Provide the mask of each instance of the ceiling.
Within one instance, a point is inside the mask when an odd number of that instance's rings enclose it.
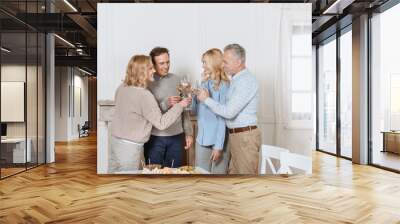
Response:
[[[237,3],[250,2],[259,3],[263,2],[276,3],[312,3],[313,17],[312,15],[313,29],[313,43],[315,44],[335,33],[337,28],[351,24],[352,17],[364,12],[376,8],[389,0],[339,0],[338,4],[334,2],[338,0],[253,0],[243,1],[239,0],[235,1],[221,0],[199,0],[191,1],[177,0],[173,1],[169,0],[46,0],[1,0],[0,5],[0,22],[2,32],[9,32],[14,33],[23,30],[27,27],[41,32],[55,32],[60,38],[56,37],[56,65],[65,65],[85,67],[95,72],[96,71],[97,25],[97,3],[134,3],[141,2],[164,3],[178,2],[181,3],[188,2],[192,3],[221,2],[233,2]],[[61,39],[65,40],[72,44],[67,43]],[[15,37],[15,41],[20,40]],[[337,23],[340,19],[341,23]]]

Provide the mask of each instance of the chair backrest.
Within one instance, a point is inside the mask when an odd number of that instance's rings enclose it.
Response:
[[[282,155],[284,155],[289,152],[289,150],[275,146],[267,145],[263,145],[261,146],[260,155],[260,162],[259,173],[262,174],[266,174],[267,172],[267,164],[270,169],[273,175],[274,174],[279,174],[280,167],[278,170],[275,166],[272,160],[273,159],[279,161],[281,167],[282,163],[281,159]]]
[[[90,127],[90,125],[89,121],[85,121],[84,126],[83,124],[82,129],[89,129]]]
[[[311,174],[312,172],[312,158],[307,156],[302,155],[288,152],[286,152],[281,158],[281,162],[286,166],[280,171],[282,172],[286,172],[289,174],[293,174],[293,172],[291,168],[293,168],[301,170],[305,172],[305,174]]]
[[[289,150],[287,149],[275,146],[267,145],[262,145],[262,153],[263,153],[269,157],[279,159],[282,152],[289,152]]]

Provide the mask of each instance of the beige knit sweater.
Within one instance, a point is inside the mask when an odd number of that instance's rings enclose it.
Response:
[[[180,104],[176,104],[170,109],[166,113],[162,114],[157,102],[152,94],[149,90],[140,87],[128,86],[123,84],[117,88],[115,96],[115,111],[111,126],[111,135],[120,138],[136,142],[137,143],[144,143],[148,141],[153,126],[160,130],[164,130],[174,123],[181,115],[183,108]]]

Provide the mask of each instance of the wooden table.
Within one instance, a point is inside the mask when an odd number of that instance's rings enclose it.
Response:
[[[382,152],[390,152],[398,154],[400,154],[400,131],[384,131],[380,133],[384,134],[383,135],[383,148]]]

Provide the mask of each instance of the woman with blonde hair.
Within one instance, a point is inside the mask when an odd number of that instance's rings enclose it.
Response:
[[[152,93],[147,89],[148,83],[154,80],[153,75],[155,71],[153,65],[149,56],[141,55],[135,55],[130,60],[127,67],[125,79],[116,91],[115,98],[115,111],[111,126],[111,143],[109,172],[127,171],[138,170],[144,158],[143,151],[143,144],[148,141],[153,126],[161,130],[168,128],[171,125],[179,118],[184,108],[191,104],[190,99],[185,99],[176,104],[172,107],[163,115]]]
[[[196,141],[196,145],[195,160],[196,166],[200,167],[213,174],[226,174],[230,157],[225,143],[226,141],[226,131],[225,119],[215,114],[203,103],[196,100],[194,104],[196,108],[198,123],[198,131]],[[226,102],[226,96],[229,86],[229,79],[223,69],[223,55],[220,49],[212,48],[214,49],[207,50],[202,56],[203,70],[201,87],[208,90],[211,98],[223,104]]]

